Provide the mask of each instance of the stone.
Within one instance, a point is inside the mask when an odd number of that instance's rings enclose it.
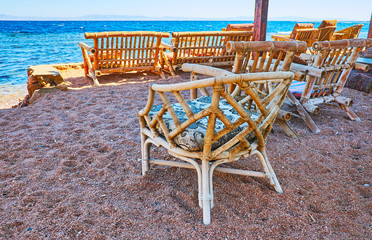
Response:
[[[58,87],[43,87],[45,88],[38,89],[33,92],[33,94],[30,99],[29,102],[31,104],[35,102],[40,98],[47,94],[48,93],[56,91],[60,90],[59,89]]]
[[[57,68],[56,68],[51,65],[40,65],[36,66],[30,66],[28,70],[27,70],[29,78],[28,79],[28,92],[31,98],[32,98],[33,93],[38,89],[39,89],[50,86],[55,86],[65,82],[64,81],[64,80],[60,74]]]

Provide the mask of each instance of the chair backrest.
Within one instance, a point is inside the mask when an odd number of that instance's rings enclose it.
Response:
[[[216,31],[212,32],[172,32],[172,42],[175,49],[173,54],[172,65],[176,65],[180,66],[184,63],[195,63],[212,66],[232,65],[234,60],[235,54],[226,52],[225,46],[228,41],[251,41],[254,32],[248,31]]]
[[[294,37],[295,40],[300,41],[304,41],[307,43],[307,47],[311,47],[312,45],[317,39],[319,35],[319,29],[313,28],[304,28],[296,30],[296,34]]]
[[[293,58],[296,53],[306,51],[307,46],[305,42],[287,41],[261,41],[241,42],[237,42],[229,41],[226,47],[227,52],[236,52],[235,63],[234,61],[233,72],[235,73],[256,72],[285,71],[289,71]]]
[[[337,20],[323,20],[319,26],[318,29],[330,26],[336,26],[337,24]]]
[[[85,39],[93,39],[93,48],[95,49],[94,58],[94,69],[103,72],[107,72],[127,70],[135,70],[140,69],[147,70],[151,70],[155,68],[159,61],[159,46],[163,37],[169,37],[169,33],[157,32],[99,32],[95,33],[85,33]]]
[[[254,28],[254,24],[252,23],[246,23],[244,24],[228,24],[227,27],[222,29],[224,31],[253,31]]]
[[[203,127],[204,131],[199,137],[203,138],[201,150],[198,150],[203,159],[212,160],[217,158],[224,154],[229,153],[228,157],[233,160],[236,155],[242,152],[246,152],[252,149],[251,145],[256,143],[260,147],[264,147],[268,135],[282,104],[294,74],[290,72],[274,72],[270,73],[261,73],[239,74],[221,77],[209,78],[191,82],[163,85],[154,84],[150,86],[150,93],[148,103],[144,110],[139,113],[141,126],[149,128],[155,136],[162,135],[166,140],[176,151],[178,146],[174,139],[188,131],[188,127],[193,128],[204,120],[207,125]],[[201,87],[206,88],[212,88],[212,97],[207,101],[204,99],[203,103],[205,107],[199,111],[192,107],[192,103],[185,100],[183,91],[187,92]],[[247,93],[246,98],[239,101],[229,94],[226,88],[227,84],[236,84]],[[273,88],[269,94],[264,96],[255,88],[256,84],[264,82],[271,85]],[[153,105],[157,91],[163,103],[157,109],[150,118],[149,113],[155,109]],[[166,113],[173,120],[172,124],[164,123]],[[234,112],[236,117],[233,121],[228,114]],[[180,119],[178,114],[182,110],[184,118]],[[168,125],[174,125],[174,129],[170,131]],[[222,123],[222,128],[216,129],[217,121],[220,127]],[[178,103],[178,110],[173,109]],[[224,111],[227,107],[231,111]]]
[[[340,95],[347,79],[357,59],[360,52],[366,48],[372,47],[372,39],[352,39],[346,40],[343,40],[315,42],[312,47],[314,52],[313,56],[311,57],[312,61],[311,66],[322,70],[322,74],[319,76],[308,76],[307,84],[301,98],[305,100],[306,99],[314,98],[332,95]]]
[[[295,39],[296,33],[297,35],[297,30],[299,29],[310,28],[314,28],[314,23],[296,23],[293,29],[291,35],[290,33],[290,38],[293,39]]]
[[[363,24],[358,24],[347,28],[340,30],[336,32],[335,33],[335,40],[350,39],[354,39],[358,38],[360,32],[363,26]],[[340,35],[337,35],[338,34]]]
[[[336,29],[336,26],[327,26],[322,28],[318,28],[319,30],[318,35],[316,39],[318,40],[316,41],[327,41],[331,40]]]

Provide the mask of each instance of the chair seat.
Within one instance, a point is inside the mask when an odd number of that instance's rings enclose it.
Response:
[[[306,84],[306,82],[299,81],[293,80],[289,88],[289,90],[296,98],[300,98],[305,88]]]
[[[185,129],[182,134],[177,135],[174,139],[175,143],[184,150],[193,151],[203,151],[204,141],[207,129],[208,121],[208,117],[200,119]],[[188,102],[186,102],[195,115],[196,114],[209,107],[211,103],[211,97],[202,97]],[[229,119],[231,122],[235,122],[240,116],[237,112],[225,99],[221,99],[219,103],[219,107]],[[244,123],[232,131],[222,137],[212,145],[212,150],[216,149],[231,139],[244,129],[248,127],[248,123]],[[188,118],[185,112],[179,103],[171,104],[181,123],[185,122]],[[164,122],[169,132],[177,128],[168,111],[163,117]],[[154,105],[149,113],[150,120],[154,118],[154,117],[162,107],[162,105]],[[217,118],[215,126],[215,132],[218,132],[225,128],[224,123]],[[246,137],[250,142],[254,142],[255,136],[253,132]],[[155,127],[161,136],[163,136],[163,132],[159,124]],[[251,112],[250,113],[252,120],[256,120],[259,115]]]

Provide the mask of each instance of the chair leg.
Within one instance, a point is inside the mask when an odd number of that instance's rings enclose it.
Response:
[[[210,180],[210,165],[209,161],[205,160],[202,160],[202,194],[201,192],[203,207],[202,206],[203,212],[203,223],[206,225],[210,224],[211,220],[210,212],[211,210],[211,202],[213,198],[213,193],[211,193]]]
[[[292,93],[288,91],[287,95],[289,98],[294,104],[298,112],[301,117],[305,122],[311,131],[316,133],[320,132],[320,130],[307,112],[303,107],[300,102],[296,99]]]
[[[146,142],[147,136],[143,134],[141,134],[141,146],[142,164],[142,174],[143,176],[149,171],[150,163],[149,165],[150,152],[151,142]]]
[[[257,151],[256,153],[260,159],[263,166],[265,172],[269,177],[268,176],[271,185],[273,185],[275,190],[279,193],[283,193],[283,191],[278,180],[274,171],[267,157],[265,150],[261,151],[263,152]]]
[[[283,130],[287,135],[288,136],[292,138],[298,139],[299,138],[296,132],[289,126],[287,122],[281,119],[278,119],[277,117],[276,121],[282,128]]]
[[[361,121],[359,117],[348,107],[346,105],[340,104],[339,104],[341,108],[342,109],[343,109],[351,120],[356,121]]]

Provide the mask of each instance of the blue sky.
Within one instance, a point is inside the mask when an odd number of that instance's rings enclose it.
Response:
[[[239,16],[254,16],[254,10],[255,0],[194,0],[180,1],[158,0],[111,0],[107,1],[97,0],[61,0],[57,1],[51,0],[2,0],[0,14],[16,16],[62,17],[76,17],[94,14],[121,15],[133,15],[155,17],[171,16],[174,17],[186,17],[221,18]],[[372,9],[372,0],[296,0],[269,0],[269,18],[292,16],[319,19],[358,20],[369,21]]]

